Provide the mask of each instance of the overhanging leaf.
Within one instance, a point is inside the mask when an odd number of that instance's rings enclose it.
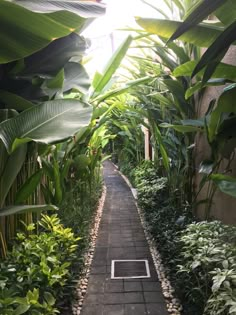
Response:
[[[149,77],[146,77],[130,81],[125,84],[125,85],[113,90],[111,90],[100,96],[100,95],[96,98],[93,100],[99,102],[103,101],[108,98],[114,97],[127,92],[131,90],[133,88],[148,82],[151,80],[153,80],[153,78]]]
[[[19,111],[22,111],[34,106],[31,102],[23,98],[18,95],[8,92],[9,91],[0,90],[0,99],[4,104],[5,108],[13,109],[13,108]]]
[[[210,177],[217,186],[222,192],[227,194],[233,197],[236,197],[236,178],[234,177],[229,176],[220,174],[212,174]]]
[[[218,36],[222,33],[223,29],[217,26],[208,24],[201,24],[196,26],[181,36],[180,40],[194,44],[201,47],[207,47],[211,45]],[[154,34],[161,36],[165,38],[170,38],[176,30],[183,22],[179,22],[171,20],[165,20],[146,18],[136,18],[136,22],[147,31]]]
[[[225,29],[206,51],[203,55],[193,71],[192,76],[193,77],[202,69],[206,66],[211,67],[209,66],[213,65],[210,69],[206,69],[205,72],[207,71],[207,75],[205,73],[204,77],[204,80],[202,81],[206,82],[211,76],[214,72],[221,59],[222,59],[230,46],[236,39],[236,21],[230,25],[230,26]]]
[[[228,25],[235,21],[236,11],[236,2],[233,0],[226,0],[225,2],[224,0],[224,5],[219,8],[215,13],[216,17],[223,23],[226,25]]]
[[[116,51],[111,58],[106,66],[104,72],[103,70],[102,76],[98,75],[97,75],[92,83],[94,90],[92,91],[91,98],[95,96],[104,89],[104,88],[108,83],[119,66],[127,51],[129,47],[132,40],[132,36],[128,36]]]
[[[175,40],[177,38],[195,26],[203,20],[209,15],[225,3],[225,0],[213,0],[215,1],[209,0],[204,0],[195,8],[193,12],[191,12],[188,16],[178,28],[170,38],[169,41]]]
[[[163,128],[172,128],[179,132],[185,133],[188,132],[196,132],[200,130],[199,128],[195,126],[181,125],[177,125],[166,123],[161,123],[159,126]]]
[[[18,77],[23,77],[40,75],[49,74],[54,75],[60,71],[68,61],[72,58],[76,58],[77,63],[81,60],[84,53],[87,47],[87,43],[85,39],[75,33],[71,33],[70,35],[58,39],[52,42],[46,47],[31,56],[27,57],[24,61],[25,65],[22,71],[18,75]]]
[[[236,66],[232,65],[233,64],[219,63],[217,67],[211,77],[214,78],[222,78],[234,81],[235,79],[236,81]],[[191,77],[192,75],[192,73],[197,64],[197,61],[190,61],[183,64],[182,64],[176,68],[175,69],[172,74],[176,77],[183,76],[187,76]],[[198,75],[202,75],[204,71],[200,71]]]
[[[0,217],[5,216],[16,214],[24,213],[29,212],[39,212],[53,210],[58,210],[58,208],[56,206],[52,205],[24,205],[20,206],[11,206],[0,209]]]
[[[64,0],[39,0],[35,1],[29,0],[14,0],[14,2],[22,6],[31,11],[39,13],[50,13],[60,11],[66,11],[70,12],[75,13],[80,16],[87,18],[92,17],[97,17],[103,15],[105,12],[105,5],[94,1],[76,1],[70,0],[72,1]]]
[[[75,89],[85,94],[88,90],[90,86],[90,79],[85,69],[81,64],[74,62],[68,62],[65,66],[64,70],[65,72],[65,79],[64,83],[63,92],[65,92],[71,89]]]
[[[92,112],[92,108],[76,100],[71,100],[59,100],[46,102],[23,112],[15,118],[5,121],[0,124],[0,138],[9,152],[13,151],[21,144],[32,140],[37,142],[46,143],[46,144],[59,142],[67,139],[76,133],[80,128],[85,126],[89,123]]]
[[[0,39],[1,43],[0,58],[0,63],[5,63],[23,58],[30,55],[46,46],[51,42],[58,38],[63,37],[73,32],[73,30],[82,28],[85,22],[84,18],[74,13],[62,11],[44,14],[33,12],[22,7],[15,3],[3,0],[0,0]],[[17,28],[17,32],[13,31]]]
[[[208,133],[209,141],[212,142],[217,134],[217,130],[220,125],[221,120],[223,112],[224,113],[236,113],[236,108],[233,100],[236,98],[236,88],[235,84],[234,84],[230,86],[223,92],[218,100],[217,106],[213,111],[211,114],[210,119],[208,125]]]

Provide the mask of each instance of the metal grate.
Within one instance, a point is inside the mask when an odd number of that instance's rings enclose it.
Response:
[[[122,279],[143,278],[149,278],[150,276],[150,271],[149,267],[148,260],[112,260],[111,267],[111,279]]]

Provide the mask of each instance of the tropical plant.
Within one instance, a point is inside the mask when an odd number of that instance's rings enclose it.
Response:
[[[174,133],[169,129],[173,129],[184,134],[185,147],[191,148],[194,141],[193,133],[205,131],[207,140],[211,150],[211,157],[206,161],[202,161],[199,171],[205,173],[198,189],[201,191],[205,184],[208,183],[208,193],[204,202],[206,203],[205,214],[206,218],[210,216],[210,210],[216,187],[220,188],[224,192],[234,197],[235,183],[235,178],[224,175],[230,171],[230,166],[233,156],[235,138],[232,126],[234,119],[234,110],[232,110],[231,101],[229,95],[233,96],[234,84],[226,88],[218,100],[218,105],[214,108],[214,99],[209,105],[209,109],[206,114],[202,119],[196,119],[195,112],[201,104],[202,96],[206,87],[225,84],[235,82],[235,66],[222,63],[221,60],[234,40],[234,20],[235,16],[232,10],[227,20],[227,11],[232,1],[196,1],[194,7],[190,9],[187,0],[179,11],[179,17],[183,17],[183,13],[186,8],[185,14],[183,22],[179,22],[167,20],[138,18],[137,23],[144,28],[147,33],[142,33],[147,44],[146,36],[151,37],[151,33],[157,34],[166,43],[165,47],[158,50],[158,57],[161,58],[165,66],[170,70],[168,80],[163,80],[163,83],[172,83],[166,86],[167,96],[174,94],[174,106],[178,105],[179,100],[181,105],[188,104],[186,108],[182,108],[182,117],[175,117],[170,121],[165,117],[159,127],[167,128],[167,133]],[[223,24],[216,23],[205,21],[199,25],[199,23],[210,14],[215,14]],[[189,181],[187,186],[190,187],[193,174],[192,167],[188,162],[185,163]],[[173,57],[168,59],[166,53],[167,49],[182,59],[180,64],[173,62]],[[222,166],[221,162],[223,158],[228,159],[229,163],[220,175],[219,170]],[[200,59],[198,47],[209,47]],[[167,99],[159,95],[158,97],[166,107],[169,104]],[[180,89],[176,89],[177,85],[177,81],[183,84],[182,97],[180,93]],[[170,154],[166,148],[162,155],[163,160]],[[191,155],[187,154],[187,161],[191,161]],[[179,37],[179,41],[174,44],[173,40]],[[171,6],[176,6],[180,9],[180,3]],[[181,42],[188,42],[184,47]],[[192,113],[185,110],[192,108]],[[200,193],[197,189],[196,196]],[[162,141],[163,144],[163,138],[159,136]],[[192,191],[188,194],[192,196]],[[183,56],[183,47],[185,54]],[[189,133],[190,137],[185,135]],[[185,142],[188,138],[188,144]],[[192,60],[193,55],[195,60]],[[195,76],[194,80],[191,79]]]
[[[32,233],[35,228],[34,223],[26,227],[27,234],[22,233],[18,233],[16,242],[11,253],[9,253],[7,260],[1,263],[0,296],[0,306],[1,314],[56,314],[58,311],[55,305],[56,301],[59,297],[70,275],[69,271],[71,263],[75,258],[75,252],[79,238],[76,238],[69,228],[64,228],[60,222],[56,215],[48,216],[44,214],[39,222],[41,232],[39,235]]]
[[[1,165],[1,193],[0,212],[2,217],[1,222],[1,239],[2,247],[6,249],[6,240],[14,235],[16,225],[11,223],[16,219],[4,216],[25,211],[50,209],[50,206],[33,207],[34,203],[43,202],[31,194],[36,192],[42,173],[36,160],[41,149],[41,144],[48,144],[60,142],[70,138],[82,127],[88,125],[92,112],[92,108],[80,100],[82,93],[86,92],[89,86],[88,76],[81,62],[87,43],[79,34],[88,24],[91,19],[104,13],[105,9],[104,5],[94,2],[86,1],[82,3],[78,1],[72,3],[59,0],[51,4],[47,1],[36,2],[28,1],[15,1],[11,2],[0,0],[3,44],[4,49],[0,53],[0,66],[1,70],[0,83],[0,109],[1,121],[0,125]],[[71,95],[72,89],[78,100],[68,98],[62,99],[65,94]],[[16,33],[10,30],[17,25],[20,30]],[[31,141],[39,143],[39,145],[32,145]],[[32,169],[27,167],[23,165],[32,165]],[[14,207],[15,201],[18,205]],[[28,217],[30,222],[30,213]]]
[[[186,286],[184,286],[185,298],[195,305],[202,313],[211,315],[216,314],[235,314],[235,261],[236,257],[235,246],[235,227],[224,225],[218,221],[214,221],[209,223],[205,222],[191,224],[183,232],[181,237],[182,247],[181,251],[182,259],[179,269],[180,276],[185,276]],[[186,283],[191,283],[191,287]]]

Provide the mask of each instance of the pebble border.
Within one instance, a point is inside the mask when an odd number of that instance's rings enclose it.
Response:
[[[153,260],[156,271],[162,287],[163,293],[166,303],[167,307],[167,311],[168,311],[170,315],[181,315],[182,306],[178,298],[175,297],[175,291],[172,287],[169,279],[167,275],[165,275],[165,270],[160,254],[157,249],[158,245],[154,239],[151,235],[149,231],[148,225],[145,219],[143,211],[138,207],[137,200],[136,205],[143,229],[144,229],[145,236],[149,245],[150,250]],[[133,194],[133,187],[127,177],[119,171],[118,167],[114,164],[120,174],[127,184],[131,189]],[[137,199],[134,195],[136,201]]]
[[[84,298],[87,290],[88,283],[88,279],[93,258],[94,254],[94,250],[95,248],[98,231],[102,215],[105,200],[107,191],[105,184],[104,183],[102,190],[102,194],[99,200],[98,205],[96,210],[93,225],[90,232],[89,236],[90,242],[89,247],[86,252],[84,256],[84,267],[82,271],[81,276],[78,282],[76,290],[76,299],[72,307],[72,309],[73,315],[80,315],[83,303]]]

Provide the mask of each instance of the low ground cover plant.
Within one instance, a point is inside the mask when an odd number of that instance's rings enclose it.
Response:
[[[144,163],[132,170],[135,185],[138,191],[138,201],[139,205],[143,210],[151,233],[157,242],[159,251],[168,274],[172,282],[174,288],[183,305],[183,314],[186,315],[192,314],[197,315],[221,315],[236,314],[236,227],[225,225],[218,221],[206,222],[198,222],[193,218],[191,209],[187,202],[181,206],[178,199],[178,194],[170,194],[168,187],[168,181],[166,177],[161,177],[153,163],[149,161],[145,161]]]
[[[36,228],[36,224],[30,224],[27,228],[26,233],[18,233],[12,250],[9,254],[6,260],[1,262],[0,290],[0,313],[4,315],[8,315],[12,314],[16,315],[25,314],[35,315],[44,314],[57,314],[59,312],[56,306],[56,299],[60,299],[63,292],[63,288],[66,284],[70,275],[70,266],[72,262],[76,257],[75,254],[78,244],[79,238],[76,237],[70,228],[65,228],[61,223],[57,215],[43,215],[38,224],[41,233],[36,234],[32,232]]]
[[[178,273],[185,282],[182,288],[183,296],[190,302],[200,306],[202,310],[201,314],[207,315],[220,314],[224,315],[231,314],[236,314],[236,227],[225,225],[218,221],[211,222],[202,222],[190,224],[181,234],[180,240],[181,248],[181,265],[178,266],[179,270]]]

